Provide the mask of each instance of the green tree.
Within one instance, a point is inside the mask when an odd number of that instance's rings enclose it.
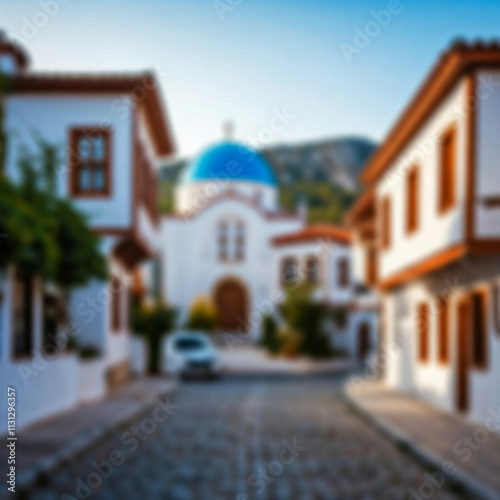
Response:
[[[145,338],[148,345],[149,356],[148,363],[148,369],[150,374],[156,374],[160,371],[161,363],[161,345],[163,337],[172,330],[175,323],[176,313],[175,309],[167,306],[161,301],[159,301],[151,306],[139,303],[136,303],[133,308],[131,321],[132,325],[132,330]]]
[[[285,321],[290,329],[300,334],[301,338],[300,347],[300,353],[315,357],[328,357],[333,355],[333,350],[328,339],[323,330],[323,323],[327,313],[327,308],[322,304],[318,303],[313,300],[313,295],[316,288],[314,284],[303,282],[292,284],[286,291],[286,297],[280,309]]]

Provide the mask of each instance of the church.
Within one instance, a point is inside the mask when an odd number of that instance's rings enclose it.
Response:
[[[351,266],[350,235],[346,229],[329,225],[307,225],[305,209],[287,213],[280,208],[277,182],[271,167],[257,151],[233,141],[225,141],[208,147],[185,168],[176,187],[174,214],[162,217],[160,232],[161,287],[163,297],[178,310],[180,326],[185,323],[193,300],[201,295],[210,298],[217,310],[219,331],[232,333],[253,342],[259,338],[262,315],[273,313],[282,299],[284,285],[304,280],[317,284],[316,298],[331,307],[345,310],[346,322],[341,327],[326,325],[334,345],[348,352],[355,357],[364,358],[376,344],[376,300],[372,297],[363,303],[356,291],[356,280]]]

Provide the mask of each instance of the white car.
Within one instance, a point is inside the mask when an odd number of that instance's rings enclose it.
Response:
[[[215,378],[220,375],[222,371],[221,366],[220,354],[212,342],[207,334],[198,332],[185,331],[181,331],[169,335],[166,340],[163,351],[164,356],[163,361],[163,369],[166,373],[180,376],[183,378]]]

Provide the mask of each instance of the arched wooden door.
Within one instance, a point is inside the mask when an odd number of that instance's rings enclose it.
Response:
[[[218,284],[215,290],[214,299],[218,315],[218,328],[228,331],[234,331],[239,327],[244,329],[247,319],[247,295],[244,286],[238,281],[234,279],[226,279]]]
[[[363,322],[358,325],[358,360],[364,360],[368,354],[370,350],[370,327],[368,323]]]

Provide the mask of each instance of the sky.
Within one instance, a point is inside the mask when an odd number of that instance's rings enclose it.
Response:
[[[121,72],[153,69],[158,74],[180,157],[190,156],[223,137],[223,123],[232,122],[234,139],[259,147],[275,144],[312,141],[341,136],[357,136],[381,141],[442,52],[457,37],[488,40],[500,36],[500,2],[496,0],[370,0],[77,0],[0,0],[0,28],[24,45],[31,56],[33,70],[75,72]]]

